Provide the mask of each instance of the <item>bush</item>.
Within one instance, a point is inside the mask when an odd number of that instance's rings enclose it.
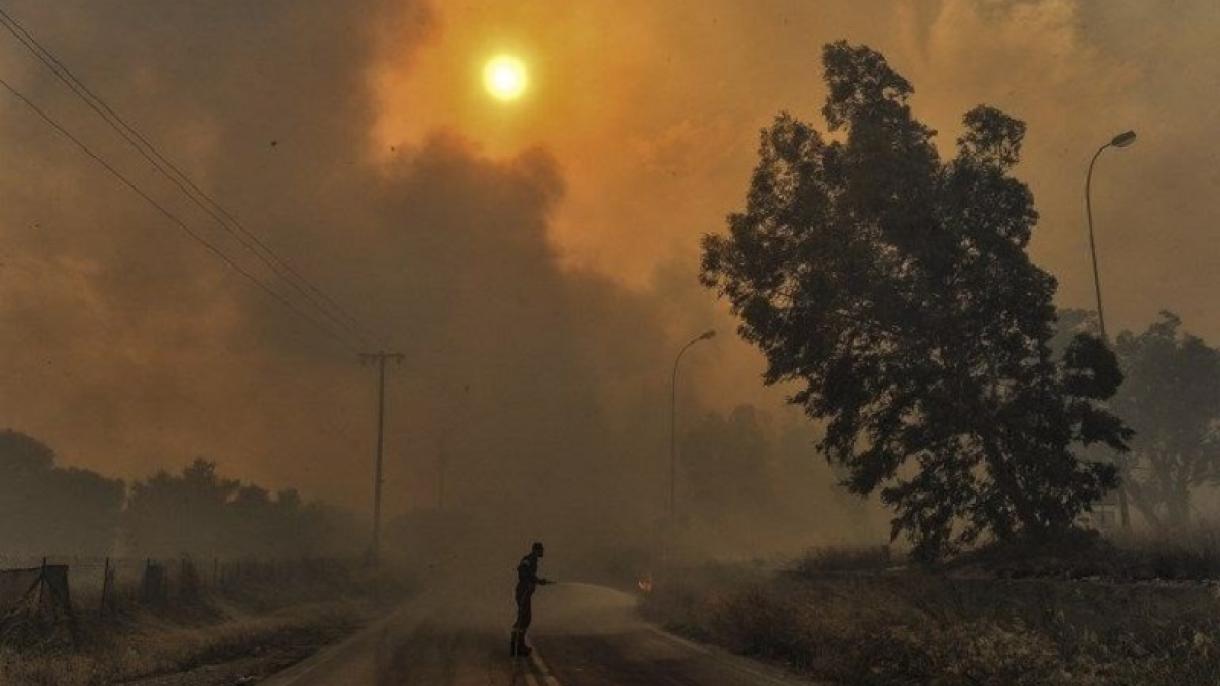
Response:
[[[659,586],[643,603],[644,614],[674,630],[721,645],[736,652],[781,663],[811,677],[846,684],[912,684],[1077,685],[1128,684],[1177,686],[1220,682],[1220,599],[1205,584],[1084,582],[1055,579],[956,578],[919,572],[880,575],[774,574],[764,578],[736,576],[724,567],[690,570]]]
[[[894,564],[889,546],[861,546],[859,547],[832,547],[814,548],[797,560],[794,570],[797,574],[805,576],[814,576],[818,574],[851,571],[882,571]]]

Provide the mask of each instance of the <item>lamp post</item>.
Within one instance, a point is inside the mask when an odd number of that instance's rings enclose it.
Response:
[[[1094,233],[1091,205],[1091,180],[1095,164],[1102,152],[1111,147],[1122,148],[1129,146],[1137,139],[1134,131],[1129,130],[1115,136],[1108,142],[1099,147],[1091,159],[1086,177],[1085,197],[1089,236],[1089,245],[1091,253],[1099,327],[1103,343],[1109,347],[1109,340],[1106,330]],[[1130,529],[1129,506],[1125,485],[1120,482],[1117,492],[1121,527],[1126,531]]]
[[[1103,151],[1110,147],[1121,148],[1131,145],[1136,139],[1135,131],[1127,131],[1117,135],[1110,141],[1100,147],[1091,159],[1086,177],[1085,196],[1089,235],[1089,243],[1091,254],[1098,316],[1102,339],[1108,344],[1103,308],[1096,249],[1095,244],[1093,222],[1091,207],[1091,178],[1096,161]]]
[[[708,330],[692,340],[683,347],[676,356],[671,377],[671,424],[669,492],[668,512],[671,532],[675,524],[676,502],[676,383],[680,360],[685,352],[697,343],[713,338],[715,334],[715,330]]]

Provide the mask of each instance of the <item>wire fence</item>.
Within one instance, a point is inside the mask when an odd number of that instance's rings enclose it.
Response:
[[[237,594],[265,589],[309,591],[340,591],[350,585],[358,563],[353,560],[338,558],[307,558],[272,560],[207,558],[147,558],[52,556],[48,557],[0,556],[0,586],[8,579],[21,584],[39,570],[66,568],[69,611],[78,614],[105,614],[136,607],[175,607],[197,602],[206,595]],[[19,594],[0,594],[0,619],[9,613]]]

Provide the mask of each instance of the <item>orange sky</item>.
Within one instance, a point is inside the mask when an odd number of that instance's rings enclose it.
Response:
[[[841,38],[878,48],[916,87],[915,110],[940,133],[942,152],[950,154],[960,115],[979,102],[995,104],[1030,124],[1020,176],[1032,186],[1042,218],[1032,246],[1035,259],[1060,279],[1059,303],[1086,308],[1093,303],[1082,199],[1084,169],[1095,148],[1115,133],[1134,127],[1141,137],[1135,147],[1109,153],[1100,161],[1094,187],[1099,250],[1111,329],[1142,327],[1163,307],[1179,311],[1190,329],[1220,341],[1220,320],[1211,305],[1220,269],[1211,218],[1220,208],[1216,147],[1191,142],[1207,136],[1219,102],[1203,85],[1220,81],[1220,62],[1210,44],[1220,30],[1220,9],[1207,3],[1180,3],[1177,16],[1138,3],[1097,3],[1050,0],[1018,2],[959,0],[889,3],[712,0],[656,2],[530,0],[510,3],[439,2],[435,6],[435,34],[408,61],[388,49],[369,77],[380,105],[371,143],[375,155],[396,154],[439,128],[455,132],[495,159],[537,146],[551,152],[562,170],[566,189],[548,231],[566,265],[597,270],[630,287],[666,299],[667,289],[693,279],[701,234],[722,229],[724,215],[740,207],[755,153],[757,131],[785,108],[821,127],[820,45]],[[780,397],[751,384],[761,366],[757,354],[742,343],[724,337],[701,383],[714,405],[746,401],[773,403]],[[531,89],[521,101],[502,105],[487,96],[478,77],[484,60],[500,51],[517,54],[531,65]],[[701,314],[725,333],[734,323],[721,309]],[[687,316],[673,326],[675,337],[701,325]]]
[[[739,206],[753,158],[757,130],[782,108],[817,122],[821,96],[819,45],[842,37],[880,49],[916,86],[915,110],[941,132],[942,145],[951,146],[959,115],[980,101],[994,104],[1029,122],[1026,159],[1019,173],[1033,186],[1044,221],[1035,241],[1035,257],[1061,279],[1061,302],[1084,306],[1090,295],[1081,193],[1085,166],[1095,147],[1123,129],[1138,129],[1138,145],[1102,161],[1095,190],[1104,270],[1116,323],[1138,327],[1162,307],[1179,308],[1189,325],[1216,338],[1220,325],[1204,297],[1216,287],[1208,218],[1217,208],[1215,148],[1205,137],[1218,109],[1214,91],[1220,60],[1209,46],[1220,23],[1220,10],[1210,3],[1177,3],[1178,14],[1162,13],[1142,3],[952,1],[906,3],[677,1],[651,2],[534,0],[509,3],[440,2],[435,5],[437,31],[412,59],[397,60],[391,49],[370,76],[381,106],[373,138],[377,149],[416,141],[437,128],[451,129],[494,157],[541,145],[559,160],[568,189],[551,229],[554,241],[570,264],[594,267],[639,288],[649,284],[657,267],[671,260],[690,263],[699,234],[720,229],[723,215]],[[531,65],[532,88],[523,101],[504,105],[488,99],[478,79],[483,59],[502,50],[520,55]],[[1149,179],[1150,166],[1174,181]]]

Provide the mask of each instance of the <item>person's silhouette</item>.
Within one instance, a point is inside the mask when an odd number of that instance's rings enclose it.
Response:
[[[515,598],[517,606],[517,614],[512,633],[510,647],[510,656],[528,656],[532,649],[525,643],[525,636],[532,620],[532,596],[537,586],[551,584],[551,581],[538,576],[538,560],[544,556],[544,545],[540,542],[533,542],[531,552],[522,558],[517,568],[518,581],[515,590]]]

